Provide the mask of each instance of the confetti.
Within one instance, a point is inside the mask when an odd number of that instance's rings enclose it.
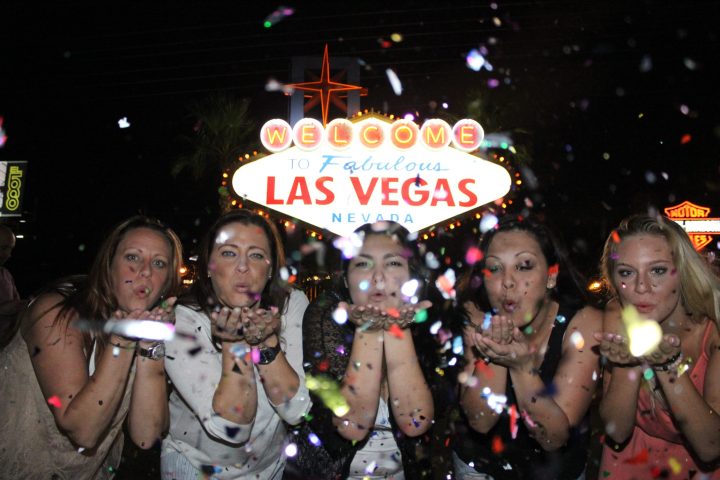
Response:
[[[634,465],[646,464],[648,460],[648,449],[644,449],[634,457],[624,460],[623,464],[624,463]]]
[[[469,265],[473,265],[483,259],[483,253],[476,247],[472,247],[467,250],[465,257],[465,262]]]
[[[416,279],[412,279],[402,284],[400,291],[403,296],[409,298],[414,297],[421,283]]]
[[[297,445],[294,443],[290,443],[286,446],[285,451],[285,455],[288,457],[294,457],[297,455],[298,451]]]
[[[47,401],[48,404],[52,406],[57,408],[61,408],[62,407],[62,403],[58,396],[54,395],[50,397],[49,397]]]
[[[118,125],[120,129],[125,129],[130,127],[131,125],[127,119],[127,117],[123,117],[118,120]]]
[[[294,14],[294,8],[284,6],[280,6],[264,19],[263,26],[266,28],[270,28],[285,18],[290,16]]]
[[[386,69],[386,74],[394,92],[397,96],[401,95],[403,90],[402,85],[396,73],[391,69]]]
[[[313,433],[309,433],[308,438],[309,442],[316,447],[317,447],[321,446],[322,442],[321,441],[317,435]]]
[[[333,311],[332,316],[333,319],[337,324],[342,325],[346,323],[348,319],[348,313],[346,309],[342,308],[338,308]]]
[[[160,341],[170,340],[174,338],[175,332],[175,326],[170,323],[166,323],[149,320],[111,320],[106,322],[103,329],[105,333],[111,334],[115,334],[129,338]]]
[[[6,143],[8,138],[6,133],[4,129],[3,128],[4,117],[0,116],[0,148],[2,148]]]
[[[668,460],[668,464],[673,473],[673,474],[678,475],[682,470],[682,466],[680,462],[675,458],[671,456]]]
[[[548,274],[549,276],[553,275],[557,275],[559,272],[559,265],[557,264],[552,264],[548,269]]]
[[[642,318],[633,305],[627,305],[622,312],[622,317],[629,339],[629,350],[632,355],[638,357],[642,356],[654,350],[661,342],[663,333],[659,324],[655,321]]]
[[[493,453],[497,455],[501,453],[505,448],[504,444],[502,440],[499,436],[495,435],[492,439],[491,448]]]
[[[579,331],[576,331],[571,334],[570,339],[570,340],[577,350],[582,350],[585,344],[585,343],[584,339],[582,335]]]
[[[422,323],[428,320],[428,314],[426,309],[422,309],[417,311],[414,318],[414,322],[417,323]]]
[[[485,55],[487,55],[487,52],[485,48],[481,48],[482,52],[477,49],[473,49],[467,54],[466,59],[466,63],[467,67],[474,71],[478,72],[484,67],[488,71],[492,71],[493,69],[492,65],[486,60]]]
[[[404,337],[404,333],[402,329],[396,324],[392,324],[391,328],[387,332],[399,339],[403,339]]]
[[[491,213],[486,213],[482,215],[479,226],[481,233],[485,233],[490,230],[494,228],[498,223],[498,217]]]
[[[307,374],[305,380],[307,388],[315,393],[329,409],[331,409],[336,416],[341,417],[348,413],[350,408],[347,402],[341,392],[338,383],[324,375],[311,375]]]
[[[455,299],[456,293],[454,287],[456,280],[455,272],[451,269],[447,269],[444,274],[440,275],[437,279],[435,283],[441,293],[445,299]]]

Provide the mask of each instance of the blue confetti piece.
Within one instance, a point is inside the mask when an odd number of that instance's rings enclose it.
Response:
[[[562,315],[557,315],[556,317],[556,321],[561,324],[564,324],[566,321],[566,317]]]
[[[485,330],[489,329],[491,325],[492,314],[489,312],[485,312],[485,314],[482,325],[482,329]]]
[[[461,336],[458,336],[453,338],[452,349],[453,353],[458,355],[462,355],[464,350],[463,349],[463,340]]]

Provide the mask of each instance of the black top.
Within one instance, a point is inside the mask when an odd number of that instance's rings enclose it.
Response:
[[[496,479],[536,479],[541,480],[564,479],[573,480],[579,477],[585,468],[590,436],[589,413],[586,414],[581,424],[571,430],[567,445],[553,452],[546,452],[530,435],[523,421],[518,418],[516,438],[511,437],[509,414],[504,410],[495,426],[486,434],[481,434],[470,428],[465,419],[456,426],[457,434],[454,444],[454,450],[463,461],[468,464],[473,463],[476,470],[490,475]],[[561,306],[548,342],[548,348],[538,373],[546,387],[539,395],[553,395],[555,391],[553,379],[562,356],[563,337],[575,311],[566,309]],[[517,404],[513,386],[508,371],[506,396],[508,406]],[[499,453],[493,453],[493,442],[495,446]]]
[[[320,398],[311,392],[313,403],[309,420],[293,430],[295,435],[291,440],[298,445],[298,454],[293,458],[289,458],[285,472],[285,478],[322,479],[342,479],[347,478],[354,455],[367,443],[367,439],[360,442],[352,442],[339,435],[333,423],[333,412],[325,406]],[[350,322],[341,325],[333,320],[332,314],[340,301],[347,301],[334,292],[325,292],[311,303],[305,313],[303,323],[303,342],[304,364],[306,371],[313,375],[327,375],[341,384],[348,363],[354,337],[355,325]],[[429,454],[430,432],[415,438],[408,437],[400,431],[391,413],[390,420],[395,438],[401,453],[405,478],[412,479],[432,478],[431,459]],[[422,324],[411,327],[421,367],[427,380],[435,367],[433,360],[434,346],[426,342],[433,341]],[[312,445],[308,437],[312,432],[322,441],[321,446]]]

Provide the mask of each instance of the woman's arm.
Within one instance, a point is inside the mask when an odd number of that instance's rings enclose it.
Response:
[[[705,373],[704,390],[702,394],[697,390],[692,382],[688,373],[679,376],[673,371],[665,372],[655,369],[655,374],[665,396],[675,423],[691,448],[701,461],[709,463],[714,461],[720,457],[720,390],[720,356],[717,343],[710,348],[708,365]]]
[[[227,341],[222,343],[222,351],[218,353],[211,339],[211,325],[209,317],[203,312],[194,311],[187,307],[181,306],[176,309],[176,335],[174,339],[166,343],[165,369],[172,382],[175,393],[181,397],[209,435],[222,441],[240,445],[248,440],[255,416],[256,394],[254,370],[247,345],[237,342]],[[237,360],[237,367],[234,353],[240,353],[240,349],[247,353]]]
[[[404,434],[413,437],[425,433],[432,424],[434,417],[434,407],[431,392],[421,370],[410,329],[405,329],[392,332],[384,331],[383,337],[384,343],[384,351],[389,389],[390,404],[394,416],[399,427]]]
[[[45,398],[57,397],[58,403],[53,402],[49,407],[59,428],[77,445],[87,449],[95,447],[101,440],[112,420],[123,398],[135,352],[135,343],[119,336],[111,335],[108,343],[120,346],[118,350],[109,345],[96,359],[96,369],[92,376],[88,376],[88,359],[84,351],[83,334],[70,323],[56,322],[61,308],[58,304],[63,298],[58,294],[48,294],[40,297],[35,301],[29,314],[30,324],[23,329],[23,336],[26,342],[38,382]],[[116,357],[113,350],[118,351]]]
[[[303,315],[309,303],[307,298],[302,292],[295,290],[291,294],[288,300],[288,308],[285,315],[281,335],[284,340],[285,350],[279,353],[274,361],[266,365],[257,365],[264,389],[273,406],[281,418],[291,425],[297,425],[307,413],[311,405],[309,393],[305,384],[305,377],[302,365],[302,323]],[[272,335],[265,341],[265,345],[271,347],[278,344],[278,339],[276,335]]]
[[[350,408],[347,414],[340,417],[334,415],[333,422],[341,436],[349,440],[358,441],[364,439],[372,429],[375,423],[380,395],[380,386],[382,378],[383,342],[383,330],[365,331],[360,328],[356,328],[349,358],[348,366],[344,373],[341,391]]]
[[[642,367],[629,364],[630,360],[628,346],[621,340],[626,334],[621,318],[621,306],[616,300],[608,304],[603,315],[603,334],[601,335],[600,352],[608,360],[603,375],[603,395],[599,407],[599,413],[605,428],[606,433],[615,443],[623,443],[631,436],[634,429],[638,395],[642,379]]]
[[[593,397],[599,375],[599,359],[597,353],[597,342],[593,335],[602,325],[601,311],[590,308],[584,308],[576,314],[570,322],[564,335],[561,360],[553,379],[556,395],[542,395],[547,388],[538,374],[531,368],[510,368],[510,374],[521,414],[531,434],[544,450],[551,451],[564,446],[569,437],[571,427],[578,425],[586,414]]]
[[[233,423],[246,425],[254,421],[257,409],[257,389],[251,351],[251,347],[239,337],[237,332],[242,331],[242,309],[225,307],[218,312],[213,312],[213,324],[217,335],[222,337],[222,370],[221,377],[213,396],[212,405],[213,410],[221,417]]]
[[[167,383],[164,358],[151,359],[137,353],[136,362],[136,371],[133,386],[130,408],[128,415],[128,428],[130,436],[135,444],[144,449],[149,449],[167,433],[169,426],[169,417]],[[150,312],[133,312],[127,315],[127,318],[150,320],[167,323],[175,323],[174,311],[175,297],[171,297]],[[151,341],[138,341],[138,347],[146,349],[151,347],[156,343]]]
[[[483,390],[487,388],[494,395],[506,395],[507,381],[507,368],[496,364],[486,362],[475,354],[477,345],[476,338],[478,334],[475,329],[475,322],[464,328],[463,336],[464,342],[464,353],[466,364],[464,371],[466,380],[461,387],[460,403],[471,427],[481,433],[486,433],[494,427],[499,419],[499,414],[488,404],[488,396],[483,394]]]

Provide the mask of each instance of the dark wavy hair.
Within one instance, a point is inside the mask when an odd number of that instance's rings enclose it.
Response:
[[[392,221],[379,221],[374,223],[367,223],[357,228],[353,233],[361,237],[362,241],[369,236],[376,235],[383,235],[391,238],[399,244],[403,250],[403,256],[408,262],[410,278],[418,280],[420,284],[417,295],[421,299],[427,287],[429,275],[421,260],[421,256],[417,243],[414,238],[407,229],[400,224]],[[342,281],[337,282],[337,288],[344,299],[350,300],[350,293],[346,283],[349,265],[351,258],[343,258],[342,263]]]
[[[580,308],[588,304],[596,304],[597,300],[589,296],[584,288],[585,282],[583,277],[571,263],[563,245],[547,226],[531,219],[512,217],[508,216],[501,219],[495,227],[482,235],[478,247],[484,257],[472,267],[463,277],[458,285],[458,302],[460,306],[467,301],[473,301],[483,312],[491,309],[485,288],[483,287],[484,277],[482,272],[486,267],[486,255],[492,241],[499,232],[525,232],[537,241],[549,267],[554,265],[558,265],[558,275],[555,287],[550,290],[550,297],[562,305],[566,305],[572,308]]]
[[[248,226],[258,226],[264,233],[270,246],[271,266],[271,276],[261,293],[260,306],[264,308],[275,306],[283,313],[286,309],[290,291],[280,277],[279,270],[285,266],[284,248],[278,231],[274,224],[261,215],[246,209],[238,209],[225,214],[218,218],[208,230],[201,244],[197,267],[197,277],[189,293],[181,299],[182,303],[196,310],[201,310],[209,315],[220,302],[213,288],[209,275],[209,267],[210,257],[217,237],[222,228],[231,223],[237,223]]]

